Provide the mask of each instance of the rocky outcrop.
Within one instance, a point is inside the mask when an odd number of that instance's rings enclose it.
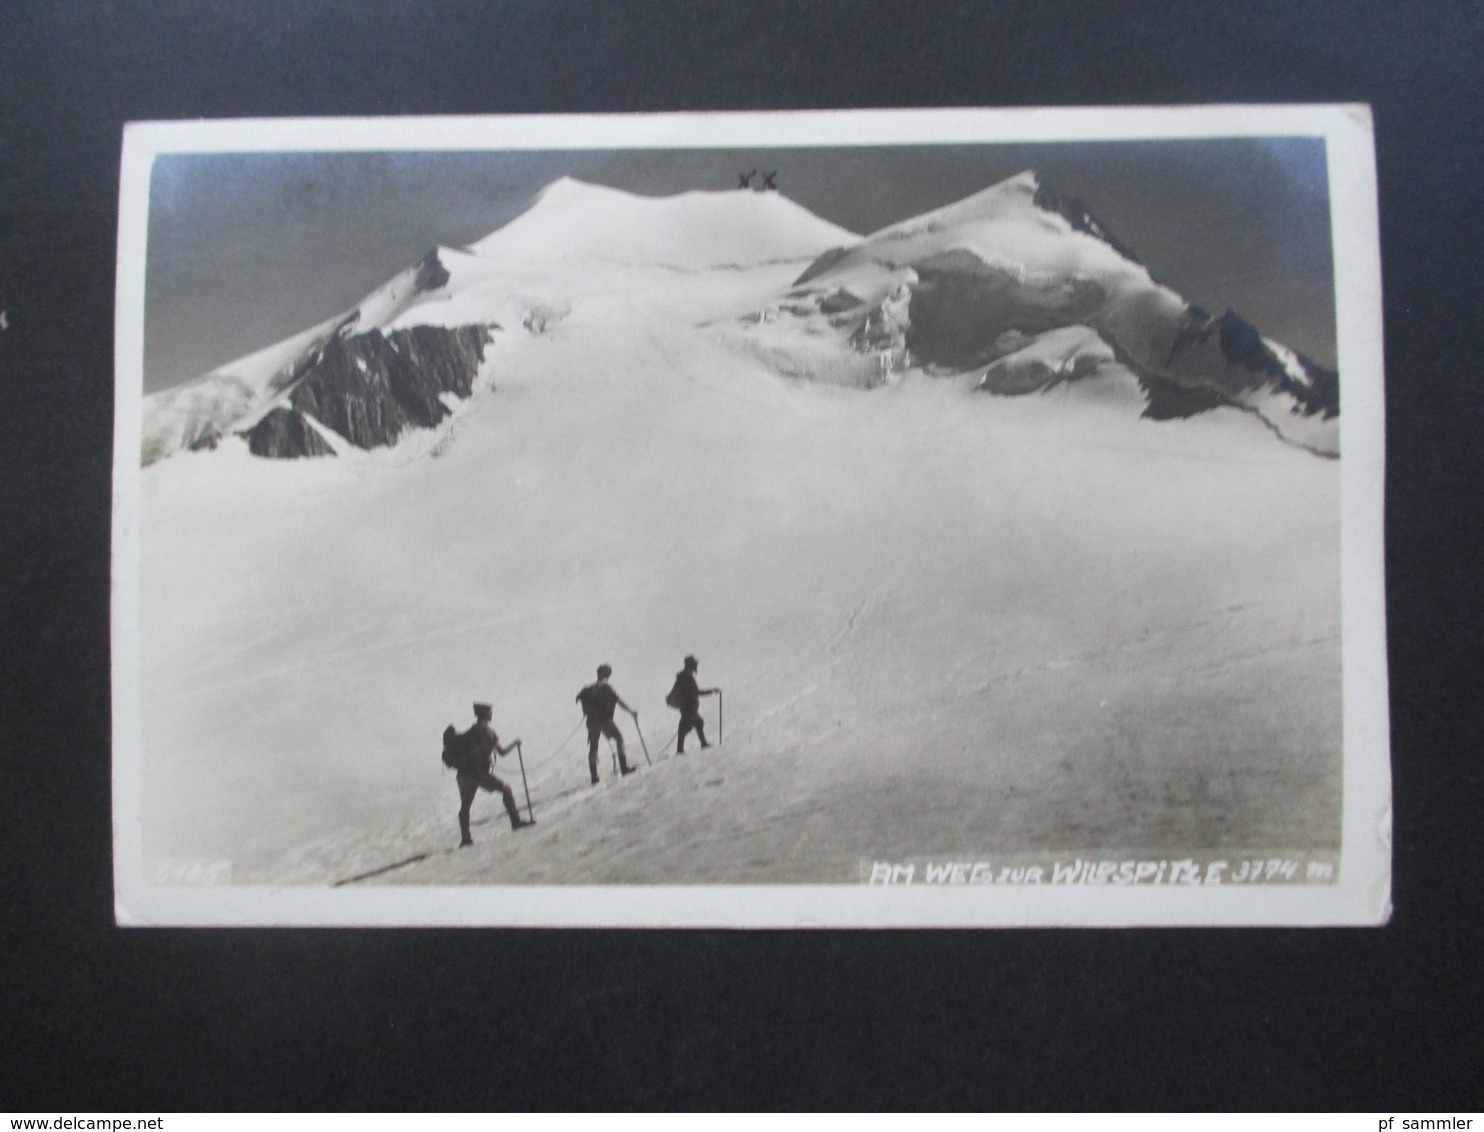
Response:
[[[1007,352],[1001,344],[1007,334],[1034,336],[1063,327],[1086,323],[1102,308],[1107,296],[1098,281],[1078,276],[1028,277],[1008,267],[989,264],[967,250],[956,250],[916,265],[918,281],[912,288],[905,338],[912,357],[923,364],[955,371],[969,370],[996,360]]]
[[[270,458],[292,458],[336,455],[334,451],[316,429],[297,411],[280,407],[272,410],[243,434],[253,455]]]
[[[1150,374],[1140,374],[1139,383],[1146,397],[1146,404],[1142,416],[1150,420],[1170,420],[1187,418],[1209,411],[1227,403],[1213,390],[1201,387],[1184,386]]]
[[[1322,455],[1338,454],[1338,374],[1265,338],[1231,310],[1218,317],[1191,305],[1178,318],[1160,315],[1138,335],[1122,338],[1102,320],[1049,332],[1026,341],[1023,330],[1005,331],[988,349],[1002,355],[988,366],[976,389],[1009,395],[1046,390],[1061,382],[1093,376],[1112,362],[1135,376],[1146,400],[1142,416],[1155,420],[1185,419],[1227,405],[1258,413],[1283,439]],[[1148,344],[1162,340],[1170,344],[1154,354]]]
[[[1115,363],[1115,353],[1094,331],[1081,325],[1054,330],[1030,339],[1018,332],[1007,332],[995,344],[1004,349],[1004,355],[988,367],[977,385],[977,390],[1003,395],[1018,395],[1046,390],[1060,383],[1077,381],[1092,375],[1103,366]]]
[[[1266,341],[1255,328],[1230,309],[1218,318],[1191,304],[1161,372],[1179,384],[1206,386],[1231,399],[1260,390],[1293,399],[1295,413],[1329,420],[1339,413],[1339,375],[1296,352],[1287,351]]]
[[[394,444],[408,429],[434,427],[450,414],[441,396],[468,397],[492,334],[486,325],[451,328],[419,326],[385,335],[378,330],[358,335],[337,335],[299,363],[290,385],[289,403],[293,410],[313,418],[358,447],[367,449]],[[281,457],[321,454],[288,447],[257,454]]]
[[[435,248],[428,252],[416,266],[413,287],[416,292],[430,292],[441,288],[448,284],[452,277],[440,259],[439,250]]]
[[[300,351],[276,367],[259,389],[226,370],[148,400],[142,459],[145,466],[180,450],[202,451],[216,448],[225,435],[243,436],[254,456],[279,459],[335,455],[318,424],[364,450],[394,444],[407,430],[432,428],[451,415],[445,397],[468,399],[497,325],[492,323],[450,327],[420,325],[387,333],[377,328],[357,333],[358,312],[352,312],[273,349],[281,356],[289,345]],[[437,255],[431,254],[405,274],[421,292],[445,286],[450,276]]]
[[[288,424],[284,417],[263,423],[289,397],[291,408],[336,429],[348,428],[351,442],[365,448],[393,442],[406,428],[431,426],[448,414],[442,395],[467,396],[495,323],[458,327],[420,326],[388,335],[383,328],[454,281],[448,265],[469,256],[449,249],[435,248],[366,297],[356,307],[180,387],[145,398],[141,459],[146,466],[175,452],[213,449],[226,435],[256,436],[264,454],[290,456],[318,455],[322,435]]]
[[[904,364],[907,356],[906,342],[910,321],[911,288],[905,281],[868,312],[849,340],[852,347],[859,352],[880,354],[884,352],[892,354],[898,364]]]

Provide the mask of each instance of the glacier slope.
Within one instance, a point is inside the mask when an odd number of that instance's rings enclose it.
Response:
[[[966,397],[973,379],[931,379],[910,371],[874,394],[787,379],[727,343],[715,321],[757,309],[799,273],[799,263],[696,273],[630,266],[617,277],[554,269],[544,296],[566,313],[537,332],[500,335],[474,398],[431,435],[321,461],[253,461],[239,441],[155,464],[143,473],[143,731],[147,853],[232,859],[234,880],[326,884],[454,843],[456,790],[435,760],[436,734],[489,699],[502,738],[522,737],[541,826],[516,838],[497,823],[477,827],[478,846],[381,874],[379,882],[853,882],[861,858],[1064,848],[1334,847],[1340,824],[1338,465],[1274,441],[1255,419],[1232,408],[1169,424],[1131,418],[1121,405],[1057,390],[1027,399]],[[658,755],[676,718],[661,701],[685,652],[727,691],[726,747],[611,782],[589,789],[572,696],[605,660]],[[821,363],[844,350],[821,340]]]

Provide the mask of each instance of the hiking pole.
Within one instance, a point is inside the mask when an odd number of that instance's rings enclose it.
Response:
[[[717,690],[718,700],[718,746],[724,742],[724,699],[722,691],[719,687]]]
[[[637,714],[635,714],[633,718],[640,741],[646,757],[646,765],[653,766],[641,728],[638,723]]]
[[[516,747],[519,764],[522,776],[524,790],[527,803],[528,819],[534,824],[534,817],[526,772],[523,761],[523,748],[521,743],[517,740]]]

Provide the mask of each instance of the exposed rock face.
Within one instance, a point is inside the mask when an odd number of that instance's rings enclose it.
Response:
[[[1136,375],[1146,398],[1144,417],[1157,420],[1186,418],[1229,404],[1257,411],[1283,437],[1322,454],[1335,454],[1334,424],[1339,412],[1338,374],[1263,338],[1255,328],[1230,310],[1217,318],[1193,304],[1177,319],[1160,310],[1140,323],[1094,317],[1083,329],[1084,339],[1067,338],[1060,349],[1056,340],[1074,331],[1074,326],[1045,333],[1023,345],[1033,320],[1015,314],[1012,326],[980,352],[994,357],[977,389],[1000,394],[1021,394],[1094,375],[1102,365],[1115,361]],[[1119,335],[1132,325],[1139,333]]]
[[[301,360],[292,378],[291,408],[318,421],[359,447],[367,449],[392,444],[409,428],[433,428],[450,413],[440,398],[444,392],[463,399],[473,392],[473,381],[492,337],[489,327],[477,325],[454,328],[419,326],[385,335],[378,330],[354,336],[335,335],[318,351]],[[296,450],[288,431],[274,431],[274,450],[255,453],[280,457],[312,455],[323,453]]]
[[[272,410],[244,434],[253,455],[271,458],[291,458],[335,455],[334,451],[319,433],[299,412],[280,407]]]
[[[976,389],[1003,395],[1017,395],[1045,390],[1061,382],[1077,381],[1096,373],[1100,367],[1114,363],[1116,354],[1093,330],[1080,325],[1054,330],[1029,339],[1021,332],[1006,332],[996,343],[1004,355],[987,368]]]
[[[903,283],[876,306],[870,310],[850,339],[851,345],[858,351],[875,353],[890,352],[899,362],[905,362],[907,332],[910,326],[910,309],[912,291],[908,283]]]
[[[438,249],[434,248],[417,264],[414,282],[414,290],[418,292],[429,292],[443,287],[450,281],[451,276],[439,257]]]
[[[228,434],[256,437],[264,454],[295,456],[316,454],[324,436],[289,424],[268,410],[289,395],[291,407],[335,428],[349,427],[352,442],[364,447],[390,443],[406,428],[431,426],[447,414],[439,393],[467,396],[494,323],[450,329],[426,326],[385,335],[381,328],[454,280],[444,256],[469,259],[466,253],[436,248],[402,271],[352,309],[191,382],[145,399],[141,459],[145,466],[178,451],[212,449]],[[359,389],[351,376],[364,379]]]
[[[836,315],[856,308],[862,305],[862,299],[843,287],[823,297],[819,304],[819,310],[826,315]]]
[[[1214,390],[1198,387],[1184,386],[1163,378],[1142,374],[1139,379],[1147,401],[1142,417],[1152,420],[1167,420],[1188,418],[1216,408],[1226,403]]]
[[[1064,197],[1045,181],[1039,181],[1032,200],[1037,207],[1061,215],[1076,230],[1092,236],[1105,242],[1124,258],[1138,265],[1143,263],[1130,247],[1116,238],[1080,198],[1074,196]]]
[[[1203,384],[1231,398],[1263,387],[1294,399],[1298,413],[1330,419],[1339,413],[1339,375],[1296,352],[1283,359],[1252,325],[1230,310],[1216,318],[1194,304],[1188,310],[1163,370],[1171,379],[1185,385]]]
[[[969,251],[957,250],[917,265],[918,284],[912,289],[905,343],[914,358],[926,365],[961,371],[992,362],[1005,352],[998,344],[1007,331],[1032,336],[1090,320],[1102,307],[1107,296],[1098,281],[1075,276],[1027,278],[1007,268],[986,263]]]

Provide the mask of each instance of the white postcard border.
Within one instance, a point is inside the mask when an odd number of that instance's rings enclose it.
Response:
[[[1382,314],[1376,179],[1370,110],[1362,105],[917,110],[422,118],[296,119],[133,123],[126,127],[121,172],[117,288],[112,590],[114,855],[116,917],[125,926],[351,926],[874,927],[1368,925],[1387,922],[1391,909],[1390,783],[1383,540],[1384,432]],[[162,885],[147,878],[143,862],[140,726],[140,473],[144,308],[150,174],[155,157],[168,153],[308,151],[771,147],[1079,141],[1262,136],[1317,136],[1326,140],[1334,253],[1339,369],[1344,374],[1341,462],[1344,725],[1343,833],[1338,882],[1332,885],[1159,887],[1106,885],[978,886],[544,886],[319,888]]]

